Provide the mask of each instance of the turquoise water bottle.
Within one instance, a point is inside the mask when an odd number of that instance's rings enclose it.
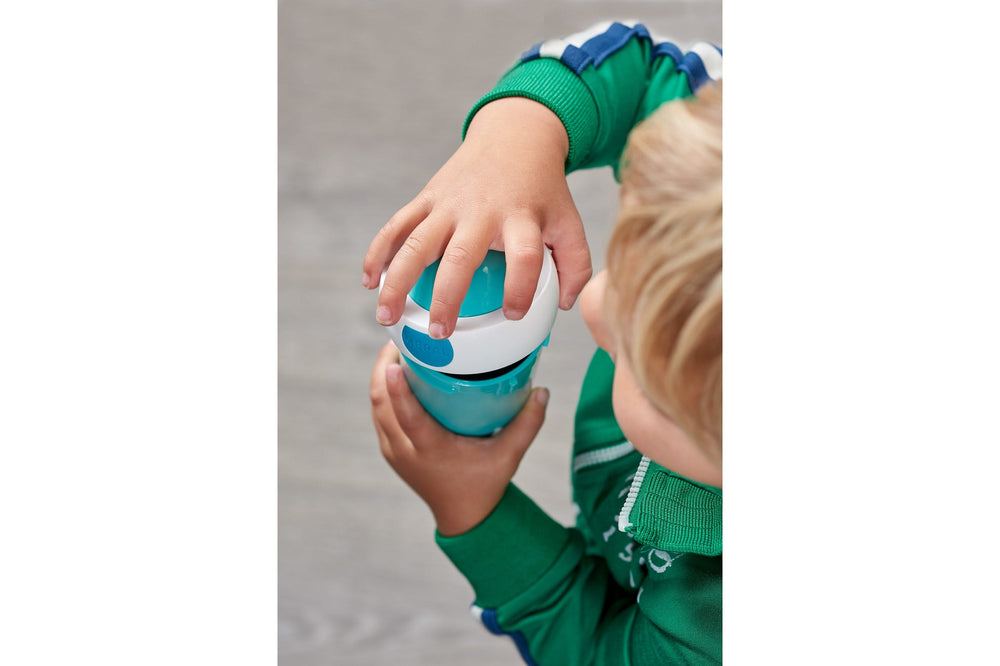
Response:
[[[518,413],[528,398],[539,354],[548,341],[558,308],[558,278],[550,251],[545,248],[542,268],[530,308],[520,321],[506,320],[502,311],[504,277],[506,270],[505,254],[491,250],[476,271],[461,307],[454,332],[447,340],[434,340],[428,335],[429,311],[438,261],[428,267],[410,292],[400,320],[388,329],[402,357],[401,364],[411,389],[428,412],[447,428],[459,434],[477,436],[489,435],[505,425]]]

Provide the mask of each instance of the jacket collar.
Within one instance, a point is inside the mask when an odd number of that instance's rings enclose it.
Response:
[[[638,468],[619,518],[619,529],[632,536],[639,542],[659,550],[692,553],[709,556],[717,556],[722,554],[722,490],[696,482],[674,473],[644,456]]]

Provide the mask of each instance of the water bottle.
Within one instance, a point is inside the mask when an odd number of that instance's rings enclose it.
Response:
[[[435,262],[425,270],[408,295],[402,316],[396,324],[388,328],[390,336],[401,353],[401,366],[413,392],[426,410],[446,428],[462,435],[487,436],[504,426],[517,414],[528,399],[538,358],[549,337],[558,309],[558,276],[549,249],[545,247],[542,268],[530,308],[520,321],[507,320],[502,312],[503,288],[506,269],[505,254],[491,250],[476,271],[461,307],[453,334],[446,340],[433,340],[428,334],[430,303],[439,262]]]

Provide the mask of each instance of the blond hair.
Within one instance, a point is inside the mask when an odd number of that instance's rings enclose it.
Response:
[[[639,385],[652,404],[677,423],[711,460],[721,462],[722,442],[722,83],[704,85],[697,97],[666,104],[632,130],[622,160],[622,206],[608,247],[608,318],[619,342],[619,351],[630,364]]]

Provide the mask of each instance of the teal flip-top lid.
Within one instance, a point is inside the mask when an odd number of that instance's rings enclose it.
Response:
[[[490,250],[482,264],[476,269],[466,296],[462,303],[458,317],[473,317],[498,310],[502,307],[506,266],[504,252]],[[425,310],[430,310],[434,283],[440,259],[426,268],[410,292],[410,298]]]

